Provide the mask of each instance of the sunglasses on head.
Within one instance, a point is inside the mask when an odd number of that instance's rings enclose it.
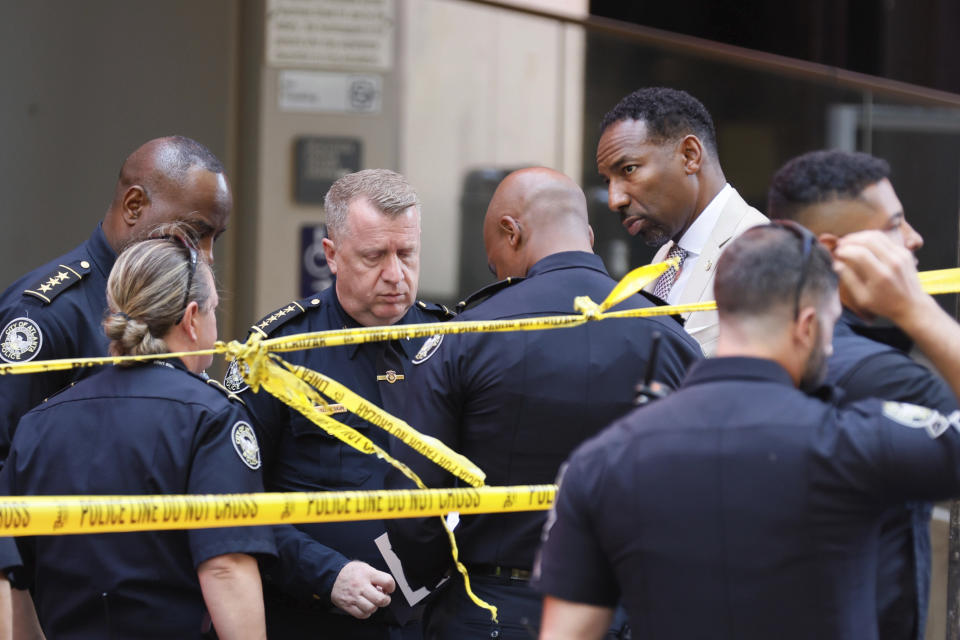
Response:
[[[199,258],[199,254],[195,245],[188,239],[180,235],[165,235],[158,238],[172,241],[179,244],[186,249],[187,253],[186,257],[188,261],[189,267],[187,284],[181,312],[174,324],[179,324],[182,320],[190,300],[190,293],[197,269]]]
[[[813,248],[817,240],[811,231],[799,224],[790,220],[771,220],[770,225],[785,229],[794,234],[802,242],[802,264],[800,276],[798,280],[795,295],[794,313],[795,317],[799,317],[800,302],[802,293],[809,271]]]

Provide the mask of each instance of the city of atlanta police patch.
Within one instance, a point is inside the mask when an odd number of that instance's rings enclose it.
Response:
[[[230,392],[239,393],[249,388],[240,372],[238,360],[234,360],[229,364],[224,380],[224,385]]]
[[[428,359],[436,352],[443,340],[445,334],[438,334],[432,336],[424,342],[422,346],[412,360],[413,365],[419,365]]]
[[[233,427],[231,431],[231,439],[234,447],[243,462],[250,468],[255,470],[260,468],[261,464],[261,459],[260,450],[255,433],[251,426],[247,423],[243,421],[239,421]]]
[[[9,363],[27,362],[33,359],[39,351],[42,345],[43,336],[39,327],[31,318],[19,317],[7,324],[0,335],[0,358]]]
[[[937,438],[945,432],[951,425],[951,419],[956,417],[953,415],[949,418],[932,409],[925,407],[907,403],[887,401],[882,404],[882,411],[884,416],[902,425],[913,428],[926,430],[930,438]]]

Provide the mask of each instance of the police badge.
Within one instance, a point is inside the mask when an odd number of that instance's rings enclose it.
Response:
[[[250,468],[255,470],[260,468],[261,464],[261,457],[258,442],[255,434],[251,426],[247,422],[239,421],[233,427],[231,431],[231,440],[236,451],[243,462]]]
[[[438,334],[432,336],[424,342],[422,346],[412,360],[413,365],[419,365],[428,359],[436,352],[444,338],[444,334]]]
[[[231,393],[240,393],[249,388],[239,370],[239,360],[233,360],[228,367],[224,380],[224,385]]]
[[[933,409],[908,403],[887,401],[882,403],[882,412],[885,417],[904,426],[917,429],[924,429],[930,437],[935,439],[942,435],[950,427],[958,428],[958,422],[960,422],[960,412],[955,411],[949,416],[945,416]]]
[[[41,348],[43,339],[42,332],[36,322],[26,317],[19,317],[8,323],[2,332],[0,347],[0,358],[9,363],[27,362],[33,359]]]

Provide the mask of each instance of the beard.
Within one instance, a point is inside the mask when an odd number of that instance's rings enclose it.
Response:
[[[815,346],[808,357],[800,380],[799,387],[803,392],[810,392],[821,386],[826,377],[828,351],[827,346],[823,344],[821,327],[818,322],[815,337]]]

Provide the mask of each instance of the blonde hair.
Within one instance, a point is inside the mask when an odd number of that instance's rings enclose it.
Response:
[[[208,279],[200,272],[211,269],[189,238],[174,225],[161,230],[169,235],[132,244],[120,254],[108,278],[107,287],[108,314],[103,322],[104,331],[110,340],[109,351],[113,356],[146,355],[170,352],[163,337],[181,318],[190,301],[196,301],[202,311],[206,311],[213,292]],[[191,275],[192,254],[197,256],[196,272]],[[186,287],[191,280],[189,293]]]
[[[368,169],[342,176],[332,185],[325,197],[324,204],[328,234],[333,237],[343,234],[346,226],[350,204],[356,199],[365,198],[379,211],[389,216],[399,215],[411,207],[417,207],[419,213],[420,202],[413,188],[401,174],[385,169]]]

